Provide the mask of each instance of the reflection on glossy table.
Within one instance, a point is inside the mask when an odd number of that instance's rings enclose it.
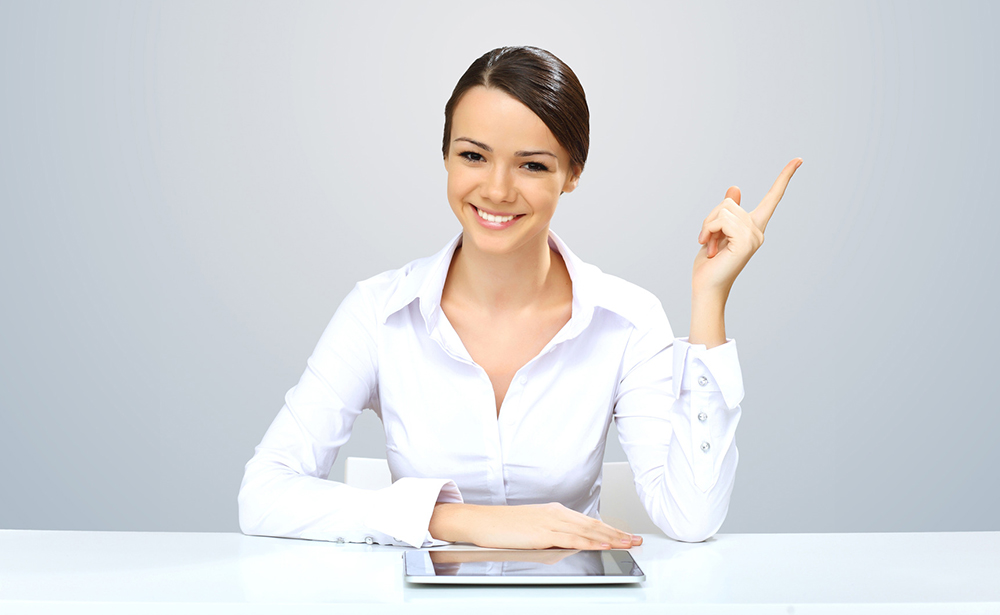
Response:
[[[164,613],[168,612],[259,613],[500,613],[519,615],[528,612],[619,614],[623,612],[688,613],[1000,613],[1000,532],[833,534],[723,534],[700,544],[678,543],[661,536],[646,536],[644,545],[631,551],[648,578],[641,586],[487,587],[416,586],[404,583],[400,548],[246,536],[222,533],[99,532],[0,530],[0,613]]]

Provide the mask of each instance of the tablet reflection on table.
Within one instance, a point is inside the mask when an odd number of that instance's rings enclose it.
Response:
[[[602,551],[588,551],[556,550],[436,551],[429,552],[435,575],[444,576],[468,575],[479,576],[588,576],[604,575],[605,567],[602,561]]]

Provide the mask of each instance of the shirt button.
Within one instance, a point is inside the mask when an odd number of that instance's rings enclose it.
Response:
[[[699,421],[704,422],[707,420],[708,416],[703,410],[701,413],[700,411],[697,417]]]
[[[521,375],[519,379],[520,384],[522,385],[526,385],[528,380],[527,376],[525,375]]]
[[[710,449],[711,448],[709,442],[706,441],[701,443],[701,447],[700,447],[702,451],[707,453]]]
[[[365,543],[369,545],[372,545],[374,542],[374,540],[372,536],[366,536],[365,539]]]
[[[703,387],[707,385],[709,381],[707,377],[703,375],[699,377],[697,381],[699,385]]]
[[[342,537],[337,537],[335,541],[338,544],[343,544],[345,543],[345,539]]]

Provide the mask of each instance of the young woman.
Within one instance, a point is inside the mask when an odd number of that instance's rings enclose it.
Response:
[[[443,148],[448,200],[463,230],[437,254],[359,283],[338,308],[309,360],[308,367],[248,463],[239,495],[240,528],[247,534],[418,546],[451,540],[506,548],[627,548],[642,541],[598,520],[602,463],[608,426],[614,420],[635,477],[638,493],[654,523],[675,540],[702,541],[716,532],[726,516],[737,463],[734,436],[744,390],[734,341],[725,338],[724,308],[733,281],[762,242],[764,229],[801,159],[791,160],[755,211],[741,209],[739,189],[732,187],[702,225],[693,276],[690,337],[675,339],[659,301],[652,294],[580,261],[548,227],[561,194],[577,188],[589,148],[589,114],[583,90],[572,70],[549,52],[531,47],[504,47],[485,54],[470,66],[446,104]],[[374,408],[384,425],[393,486],[373,492],[324,479],[363,408]]]

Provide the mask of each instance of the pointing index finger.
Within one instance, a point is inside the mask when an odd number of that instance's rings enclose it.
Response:
[[[800,157],[789,162],[784,168],[768,192],[759,204],[751,213],[751,218],[760,231],[764,231],[769,221],[782,197],[789,182],[794,173],[803,161]]]

